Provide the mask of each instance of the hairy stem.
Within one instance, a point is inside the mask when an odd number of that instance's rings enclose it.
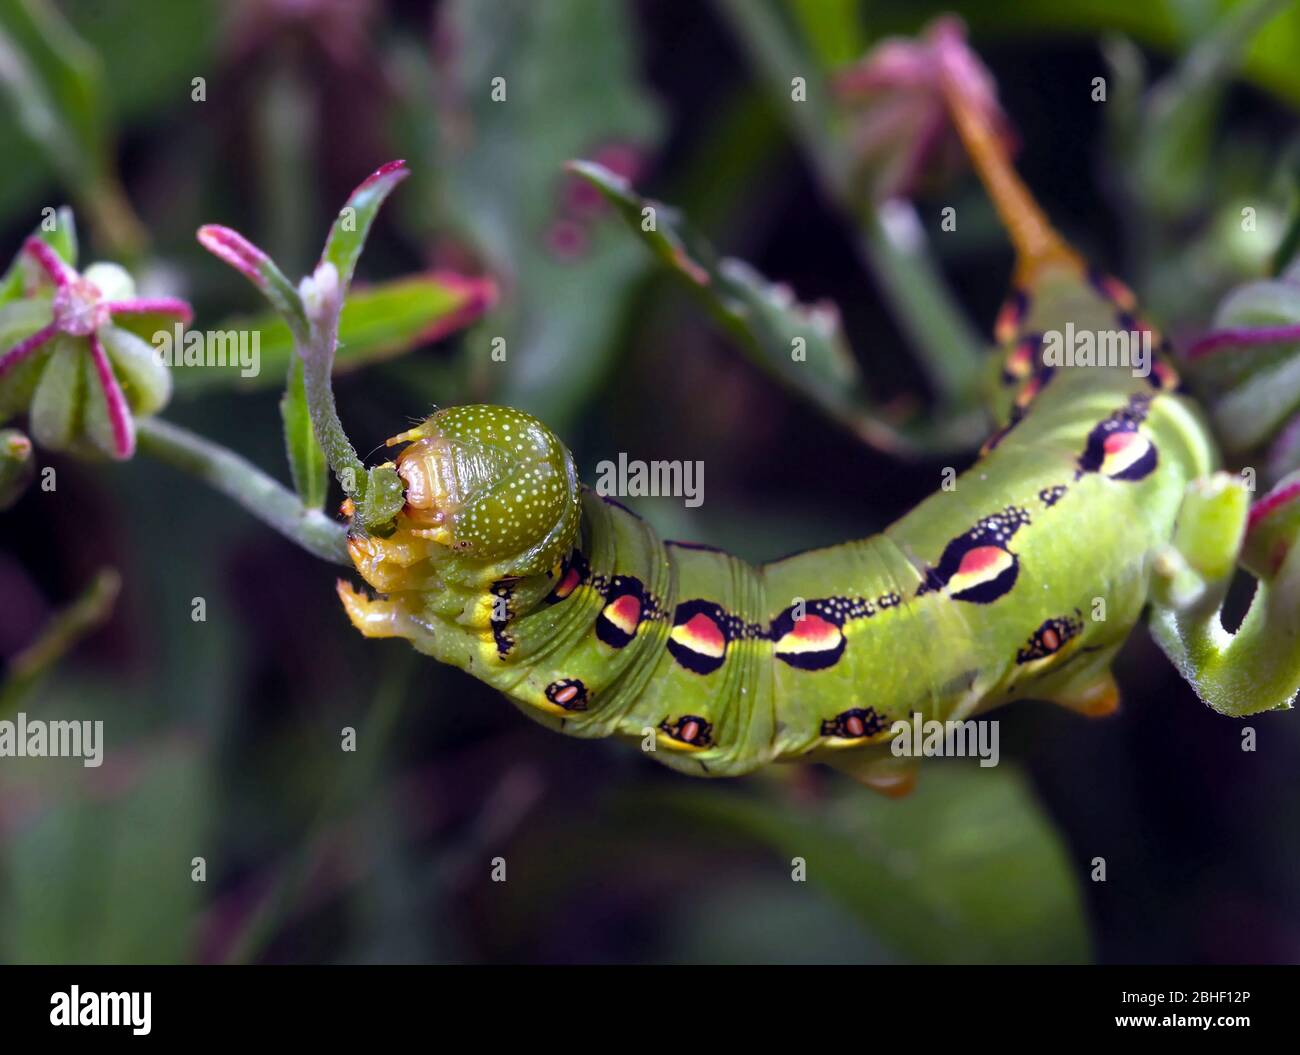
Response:
[[[346,493],[359,500],[365,497],[368,483],[365,467],[348,437],[338,414],[331,382],[342,297],[337,272],[331,264],[318,272],[319,281],[313,280],[306,309],[311,331],[298,339],[298,353],[303,364],[305,393],[314,431],[328,462]]]
[[[202,480],[219,492],[236,501],[254,516],[313,555],[336,564],[350,566],[346,543],[346,527],[319,511],[306,508],[293,492],[235,453],[181,427],[153,418],[137,421],[137,439],[139,450]]]
[[[1288,560],[1276,584],[1259,581],[1248,613],[1235,634],[1224,629],[1217,603],[1208,613],[1199,608],[1186,612],[1153,606],[1150,627],[1157,642],[1206,704],[1223,715],[1241,717],[1288,706],[1300,690],[1300,651],[1296,647],[1298,628],[1294,599],[1300,580],[1300,560]]]

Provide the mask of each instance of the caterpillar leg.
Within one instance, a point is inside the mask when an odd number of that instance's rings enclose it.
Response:
[[[408,626],[408,617],[398,604],[385,599],[371,599],[363,591],[355,589],[345,580],[339,579],[336,585],[337,593],[353,626],[365,636],[371,638],[398,637],[410,637],[411,632]]]
[[[404,572],[430,557],[431,543],[424,540],[405,536],[389,538],[350,536],[348,540],[349,553],[357,570],[370,585],[381,592],[410,587]]]
[[[1119,709],[1121,698],[1118,686],[1111,672],[1107,669],[1098,674],[1090,680],[1076,683],[1049,697],[1050,702],[1056,703],[1084,716],[1095,718],[1111,716]]]
[[[1158,643],[1205,703],[1221,714],[1239,717],[1288,706],[1300,688],[1300,548],[1291,544],[1296,536],[1295,498],[1300,481],[1281,485],[1250,512],[1248,495],[1240,480],[1223,473],[1188,485],[1173,546],[1157,561],[1150,626]],[[1248,613],[1235,634],[1227,633],[1221,622],[1221,609],[1239,552],[1258,582]]]
[[[1110,716],[1118,711],[1121,701],[1121,693],[1110,668],[1121,645],[1116,644],[1079,659],[1081,664],[1061,673],[1060,680],[1047,683],[1042,690],[1042,698],[1086,717],[1097,718]]]
[[[872,790],[891,798],[900,798],[909,794],[915,787],[920,760],[912,757],[899,757],[888,754],[884,755],[857,750],[838,752],[822,759],[828,765],[850,776]]]

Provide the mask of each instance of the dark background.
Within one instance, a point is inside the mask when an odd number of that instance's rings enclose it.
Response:
[[[542,730],[471,678],[350,630],[333,593],[336,574],[190,479],[139,456],[125,467],[40,455],[59,475],[55,494],[34,490],[0,520],[0,653],[12,655],[105,564],[119,569],[125,585],[110,622],[74,650],[23,703],[27,712],[105,720],[106,765],[0,760],[0,953],[7,961],[733,961],[1084,960],[1119,962],[1294,962],[1300,949],[1300,725],[1286,712],[1251,718],[1259,750],[1241,750],[1242,726],[1203,707],[1140,628],[1118,664],[1124,709],[1096,723],[1037,702],[1000,712],[1004,765],[990,772],[952,760],[926,765],[914,800],[890,804],[822,770],[788,770],[725,784],[686,781],[620,745],[569,740]],[[498,276],[503,299],[473,330],[339,381],[341,416],[363,451],[439,403],[498,398],[537,413],[569,441],[587,478],[603,457],[704,459],[707,501],[696,511],[668,498],[630,502],[668,535],[723,545],[755,561],[877,530],[931,491],[950,455],[908,462],[868,449],[758,373],[608,214],[594,220],[588,260],[549,257],[538,232],[566,191],[550,154],[579,155],[633,129],[644,158],[637,188],[680,206],[720,249],[791,285],[803,301],[834,300],[873,388],[887,396],[924,391],[925,381],[882,294],[856,258],[852,225],[825,200],[717,6],[679,2],[614,4],[619,42],[586,2],[553,0],[573,14],[564,30],[539,28],[531,4],[487,4],[494,16],[461,19],[463,4],[324,4],[297,18],[271,3],[63,4],[74,28],[101,56],[122,181],[152,240],[138,268],[169,267],[206,327],[257,308],[254,292],[193,242],[200,222],[228,223],[269,248],[294,276],[312,261],[332,215],[357,180],[389,157],[406,156],[415,171],[381,216],[358,274],[376,280],[451,261]],[[1088,82],[1105,71],[1100,41],[1129,33],[1157,79],[1210,30],[1175,6],[1059,3],[1027,13],[1010,4],[959,4],[1023,144],[1019,166],[1061,228],[1104,265],[1128,277],[1174,335],[1202,329],[1218,294],[1262,269],[1278,225],[1243,250],[1219,236],[1243,196],[1276,217],[1287,207],[1282,166],[1300,98],[1300,76],[1268,58],[1298,46],[1291,15],[1269,27],[1205,128],[1206,156],[1188,158],[1196,194],[1138,233],[1124,217],[1159,205],[1110,142]],[[511,85],[562,83],[566,89],[475,200],[501,202],[499,215],[465,208],[474,166],[440,142],[448,113],[427,86],[478,47],[496,48]],[[985,332],[1002,296],[1011,256],[973,182],[965,176],[916,201],[929,231],[943,204],[957,203],[964,233],[931,245],[958,301]],[[286,479],[274,383],[259,391],[179,393],[163,415],[224,443]],[[15,251],[41,209],[74,193],[5,113],[0,128],[0,233]],[[867,39],[920,28],[937,4],[861,4]],[[488,337],[509,332],[512,372],[532,361],[536,385],[483,372]],[[84,260],[111,253],[81,214]],[[361,751],[339,752],[341,727],[359,729]],[[191,77],[207,77],[208,102],[190,102]],[[808,860],[809,882],[790,882],[793,856]],[[603,64],[629,47],[615,86]],[[505,885],[488,881],[496,856],[509,863]],[[206,858],[206,883],[190,882],[192,857]],[[591,323],[565,340],[564,312]],[[207,599],[206,623],[189,618],[196,596]],[[1089,879],[1095,857],[1106,859],[1106,882]]]

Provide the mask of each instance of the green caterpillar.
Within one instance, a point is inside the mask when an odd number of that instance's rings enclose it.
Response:
[[[513,409],[485,406],[449,407],[389,443],[407,443],[394,463],[407,491],[395,533],[385,538],[350,535],[352,561],[377,596],[338,584],[349,618],[368,637],[407,637],[418,650],[463,669],[504,692],[529,715],[560,732],[583,737],[623,736],[643,743],[662,762],[691,775],[730,777],[778,761],[827,761],[880,790],[896,794],[910,786],[912,763],[892,755],[889,742],[895,721],[963,719],[1020,698],[1048,699],[1091,716],[1111,712],[1119,703],[1110,663],[1151,598],[1166,604],[1162,642],[1172,654],[1180,647],[1180,608],[1216,595],[1201,584],[1226,577],[1240,546],[1246,519],[1241,489],[1225,482],[1207,425],[1164,358],[1143,378],[1127,367],[1052,367],[1043,357],[1044,335],[1073,325],[1076,331],[1142,330],[1131,295],[1121,284],[1086,267],[1044,219],[989,133],[958,100],[951,100],[960,131],[1019,250],[1012,292],[996,323],[998,428],[971,469],[880,534],[755,567],[717,549],[666,541],[627,509],[580,485],[570,453],[540,421]],[[1171,544],[1191,530],[1190,560]]]

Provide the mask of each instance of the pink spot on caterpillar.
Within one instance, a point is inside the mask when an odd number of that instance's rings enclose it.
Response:
[[[687,622],[673,629],[672,636],[678,643],[697,651],[712,656],[719,657],[724,653],[726,642],[724,634],[713,619],[701,612],[690,618]]]

